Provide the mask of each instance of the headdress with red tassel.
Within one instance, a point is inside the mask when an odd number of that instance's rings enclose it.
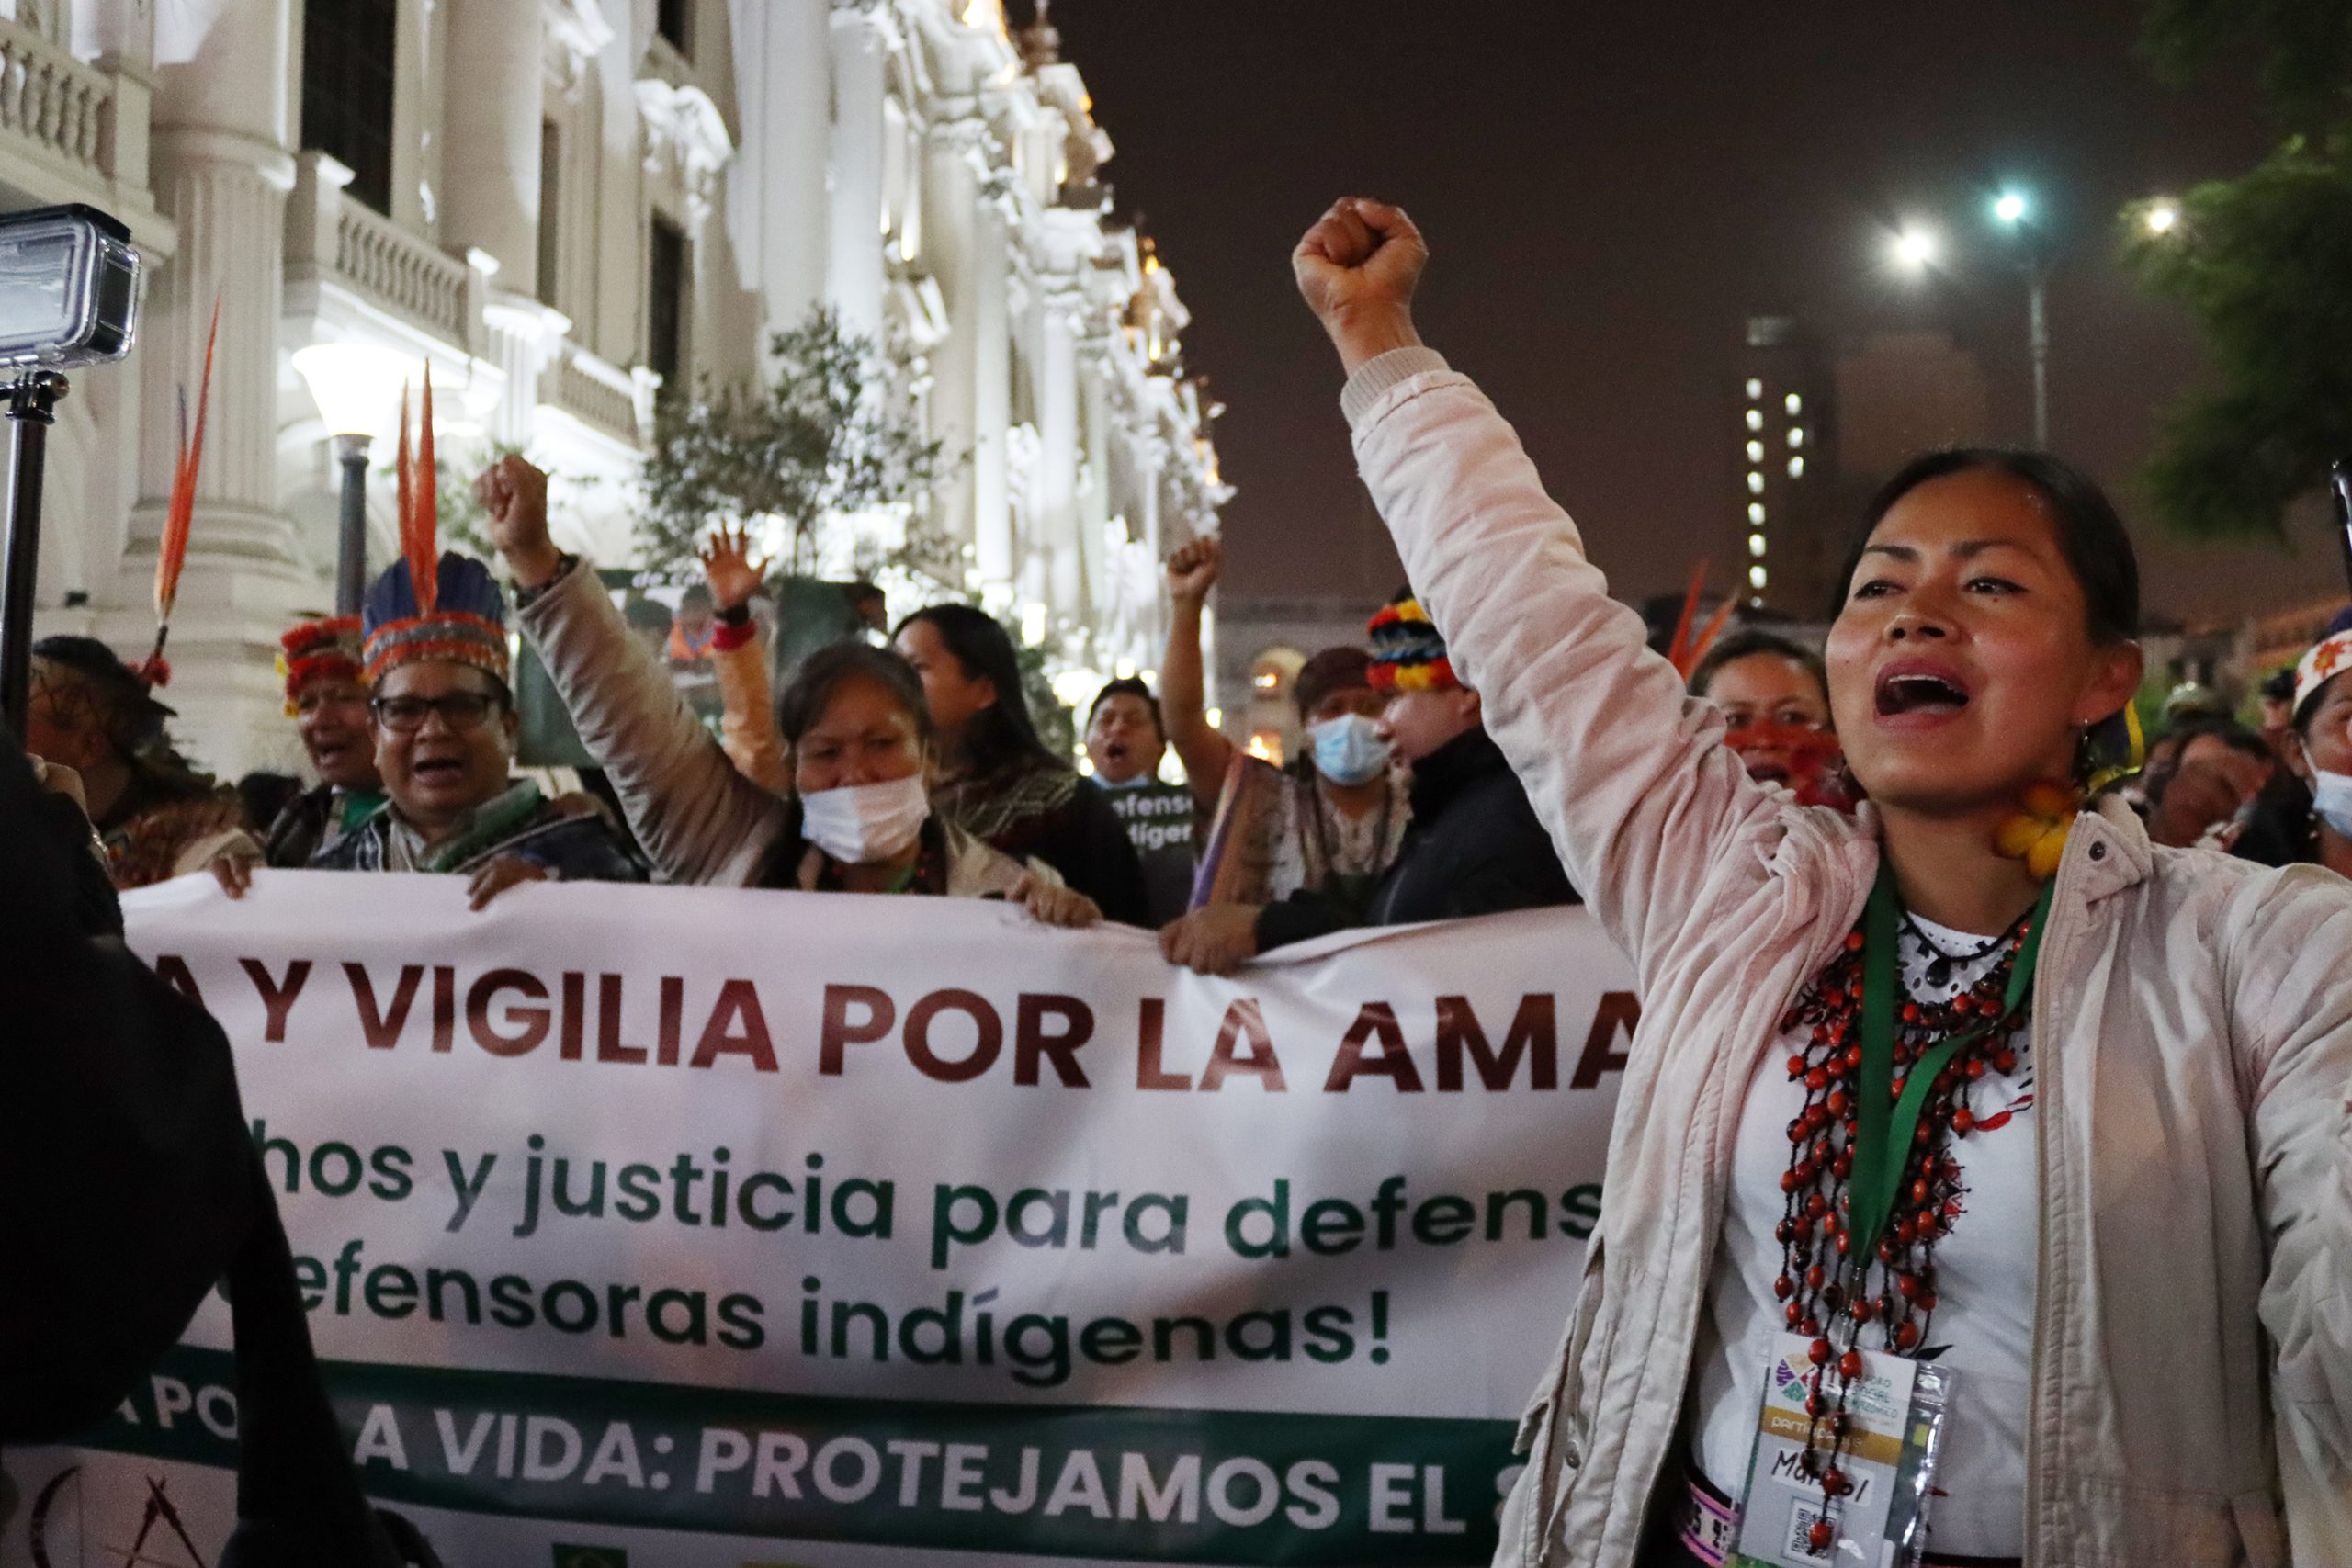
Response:
[[[188,427],[183,388],[180,436],[164,527],[159,544],[153,597],[157,626],[155,642],[149,657],[131,671],[150,689],[167,685],[171,671],[164,656],[169,624],[189,543],[196,482],[203,443],[209,387],[221,304],[217,295],[208,338],[193,428]]]
[[[362,610],[366,677],[372,684],[401,664],[423,661],[459,662],[478,667],[504,682],[511,679],[503,596],[484,563],[458,554],[437,552],[437,479],[435,471],[432,391],[428,367],[424,382],[420,439],[412,457],[409,418],[404,396],[396,469],[401,556],[372,585]]]
[[[362,623],[358,615],[306,618],[283,634],[276,666],[284,682],[286,716],[295,717],[302,688],[315,680],[332,679],[358,684],[364,681]]]

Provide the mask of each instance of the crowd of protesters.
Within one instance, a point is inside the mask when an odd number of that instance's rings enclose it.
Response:
[[[1040,739],[1012,637],[980,608],[939,603],[886,625],[869,592],[817,636],[787,611],[761,619],[764,576],[741,533],[718,536],[674,616],[625,606],[548,533],[547,475],[504,456],[477,483],[510,593],[479,559],[407,555],[379,578],[359,618],[305,622],[285,637],[286,706],[316,775],[264,820],[179,755],[143,674],[86,637],[38,644],[27,738],[39,779],[81,804],[117,889],[207,869],[241,897],[259,866],[464,874],[478,908],[519,882],[638,881],[1007,900],[1046,925],[1149,928],[1170,962],[1209,974],[1331,933],[1584,902],[1634,964],[1643,993],[1587,1290],[1524,1433],[1534,1448],[1502,1519],[1504,1562],[1714,1563],[1755,1433],[1760,1379],[1784,1328],[1810,1340],[1812,1427],[1794,1484],[1818,1492],[1812,1546],[1838,1536],[1849,1432],[1820,1381],[1873,1353],[1935,1355],[1959,1376],[1929,1562],[2278,1562],[2280,1540],[2352,1540],[2345,1118],[2352,1044],[2352,611],[2260,691],[2256,723],[2187,686],[2143,737],[2138,571],[2123,525],[2092,482],[2048,455],[1984,449],[1929,453],[1896,474],[1869,508],[1826,649],[1753,625],[1659,650],[1607,588],[1492,405],[1414,335],[1408,305],[1426,252],[1401,211],[1342,202],[1300,244],[1298,281],[1342,355],[1360,461],[1412,579],[1351,641],[1308,657],[1292,684],[1303,742],[1285,766],[1239,749],[1208,721],[1201,632],[1220,546],[1196,539],[1165,563],[1171,614],[1159,684],[1113,680],[1081,716],[1089,778]],[[519,774],[511,623],[536,654],[605,788],[552,796]],[[1864,1229],[1852,1190],[1867,1041],[1901,1068],[1936,1062],[1898,1101],[1892,1207]],[[682,669],[716,682],[715,727],[679,694]]]

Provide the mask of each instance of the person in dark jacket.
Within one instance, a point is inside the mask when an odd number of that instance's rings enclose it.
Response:
[[[218,1023],[124,946],[119,908],[85,818],[67,795],[44,791],[15,737],[0,727],[0,881],[11,893],[0,909],[0,1248],[10,1286],[0,1293],[0,1445],[69,1442],[107,1416],[175,1341],[207,1291],[225,1280],[235,1338],[240,1442],[237,1529],[216,1561],[221,1568],[293,1568],[327,1563],[384,1568],[438,1562],[412,1525],[371,1506],[349,1461],[352,1436],[337,1425],[312,1351],[287,1240],[240,1101],[230,1049]]]
[[[1411,768],[1411,819],[1396,858],[1384,875],[1363,918],[1330,895],[1303,892],[1259,910],[1254,931],[1256,953],[1358,925],[1394,926],[1574,903],[1578,899],[1515,773],[1483,726],[1481,698],[1454,674],[1440,634],[1415,600],[1403,594],[1371,621],[1374,686],[1390,694],[1377,731],[1396,760]],[[1169,960],[1205,973],[1227,973],[1239,962],[1228,943],[1203,941],[1191,928],[1198,912],[1163,931],[1162,949]]]
[[[899,625],[894,644],[920,675],[944,762],[931,790],[933,806],[945,819],[1016,861],[1035,858],[1055,869],[1070,887],[1092,899],[1108,920],[1139,927],[1150,924],[1150,907],[1143,871],[1123,821],[1103,791],[1044,745],[1025,705],[1016,650],[1004,628],[981,610],[948,603],[916,611]]]

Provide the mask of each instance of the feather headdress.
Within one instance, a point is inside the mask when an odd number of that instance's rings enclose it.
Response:
[[[151,655],[133,671],[150,687],[167,685],[171,672],[164,656],[169,624],[188,547],[197,479],[203,443],[209,389],[221,304],[217,295],[208,336],[193,428],[187,423],[184,389],[180,407],[181,429],[164,526],[159,544],[153,597],[157,625],[156,637]]]
[[[401,664],[427,660],[469,663],[506,682],[511,677],[503,595],[484,563],[456,553],[439,553],[430,367],[424,377],[420,431],[413,454],[405,396],[396,468],[401,556],[372,585],[363,607],[366,677],[372,683]]]

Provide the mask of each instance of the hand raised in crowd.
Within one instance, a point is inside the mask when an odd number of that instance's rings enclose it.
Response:
[[[732,528],[720,527],[705,545],[698,555],[717,608],[723,612],[741,608],[758,593],[763,584],[769,562],[752,560],[747,531],[740,526]]]
[[[1171,553],[1165,565],[1166,578],[1172,600],[1181,604],[1197,604],[1204,602],[1221,571],[1221,540],[1213,535],[1196,538]]]
[[[240,843],[222,850],[209,863],[209,868],[224,893],[232,899],[242,898],[250,888],[254,873],[262,865],[262,860],[248,844]]]
[[[1344,198],[1332,206],[1306,232],[1293,253],[1294,276],[1301,294],[1339,349],[1348,373],[1384,352],[1419,344],[1410,314],[1411,298],[1429,254],[1420,232],[1402,209],[1365,198]]]
[[[498,548],[521,588],[536,588],[555,575],[562,558],[551,541],[547,516],[548,475],[516,454],[498,457],[475,481],[476,496],[488,513],[487,535],[494,547]]]
[[[1024,906],[1033,918],[1044,924],[1071,929],[1082,929],[1098,924],[1102,918],[1101,909],[1091,899],[1069,887],[1046,883],[1025,874],[1008,895],[1011,902]]]
[[[486,863],[474,873],[469,883],[469,908],[481,911],[500,893],[510,887],[527,882],[560,881],[560,875],[548,867],[513,854],[502,854]]]
[[[1160,931],[1160,945],[1165,960],[1204,975],[1227,976],[1258,954],[1257,907],[1238,904],[1210,904],[1188,913]]]

